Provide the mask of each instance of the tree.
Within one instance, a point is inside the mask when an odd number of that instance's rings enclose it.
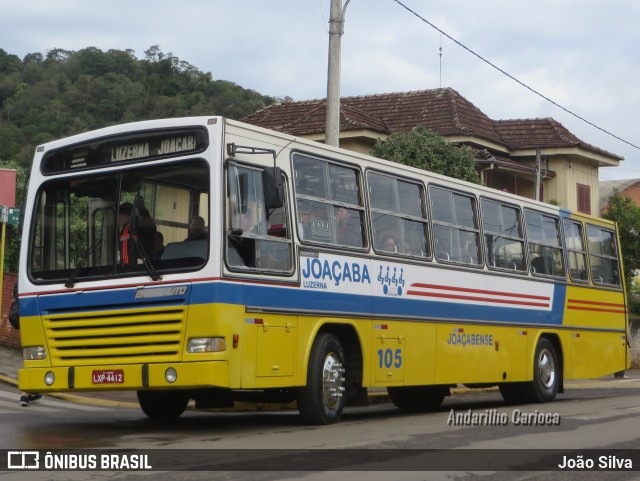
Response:
[[[480,178],[475,168],[475,159],[469,147],[460,147],[450,144],[441,136],[434,132],[419,126],[408,132],[400,132],[391,134],[387,140],[378,140],[371,151],[374,156],[425,170],[479,184]]]
[[[618,226],[618,230],[620,241],[620,246],[622,253],[626,284],[630,289],[633,284],[633,279],[640,268],[640,207],[634,204],[633,200],[628,196],[624,196],[615,188],[613,192],[606,200],[608,206],[602,217],[616,222]]]

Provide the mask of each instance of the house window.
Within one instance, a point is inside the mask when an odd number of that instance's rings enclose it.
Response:
[[[589,185],[581,184],[577,184],[577,208],[578,212],[587,214],[591,214],[591,194],[590,192],[591,188]]]

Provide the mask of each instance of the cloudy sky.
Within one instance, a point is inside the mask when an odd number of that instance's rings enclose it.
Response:
[[[640,178],[640,149],[629,144],[640,146],[640,2],[636,0],[452,0],[441,1],[407,0],[350,0],[346,10],[345,33],[342,40],[342,95],[359,95],[452,87],[493,119],[553,117],[584,141],[625,157],[620,168],[601,169],[601,180]],[[144,51],[154,44],[213,76],[268,95],[300,100],[325,98],[328,39],[329,0],[182,0],[178,2],[140,0],[0,0],[0,48],[11,54],[44,53],[56,48],[76,51],[91,46],[106,51],[110,49],[133,49],[139,59],[144,57]],[[570,111],[623,140],[608,135],[531,92],[450,40],[447,35]],[[406,6],[447,34],[442,34],[402,6]]]

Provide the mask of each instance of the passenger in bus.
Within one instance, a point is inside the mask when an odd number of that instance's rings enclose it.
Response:
[[[134,255],[134,239],[131,230],[131,226],[130,222],[132,217],[133,205],[128,202],[120,204],[118,211],[119,238],[120,252],[120,262],[125,265],[132,263]]]
[[[120,205],[118,212],[119,237],[120,251],[120,262],[125,265],[136,264],[135,256],[137,251],[139,256],[143,255],[136,244],[138,240],[147,255],[149,255],[153,247],[153,236],[157,229],[155,224],[148,210],[145,206],[142,197],[136,195],[135,206],[129,202],[125,202]],[[138,215],[134,216],[134,209]]]
[[[386,234],[381,237],[380,248],[381,250],[393,253],[398,253],[396,241],[394,236],[390,234]]]
[[[299,214],[298,229],[299,235],[302,240],[312,240],[311,227],[311,214],[308,212],[300,210]]]
[[[409,242],[405,242],[404,247],[404,253],[407,254],[415,256],[425,257],[425,251],[420,247],[416,241],[413,241]],[[422,245],[424,246],[424,241]]]
[[[141,196],[137,195],[134,202],[134,223],[135,229],[140,239],[142,247],[143,247],[147,256],[149,256],[153,249],[154,236],[157,231],[157,226],[149,211],[145,206],[144,200]]]
[[[185,238],[185,241],[202,240],[206,240],[208,237],[207,230],[206,232],[204,218],[200,216],[194,216],[191,220],[189,225],[187,238]]]
[[[151,259],[154,261],[158,261],[162,258],[162,254],[165,252],[164,238],[163,234],[159,231],[156,231],[153,236],[153,243],[151,255]]]
[[[552,274],[552,259],[550,260],[541,255],[537,256],[539,257],[534,258],[531,262],[532,272],[539,274]]]
[[[345,245],[362,247],[362,237],[359,229],[359,225],[355,223],[351,220],[351,212],[347,209],[343,207],[338,207],[336,214],[335,222],[336,230],[336,240],[338,244]]]

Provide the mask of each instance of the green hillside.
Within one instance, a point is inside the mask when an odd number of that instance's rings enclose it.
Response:
[[[45,54],[31,52],[22,59],[0,49],[0,162],[15,161],[25,167],[29,167],[35,146],[50,140],[114,124],[147,119],[199,115],[220,115],[238,119],[272,103],[277,99],[241,87],[229,81],[213,79],[212,74],[203,72],[169,53],[164,53],[155,45],[144,52],[146,57],[138,60],[132,50],[110,50],[106,52],[90,47],[77,51],[54,49]]]

